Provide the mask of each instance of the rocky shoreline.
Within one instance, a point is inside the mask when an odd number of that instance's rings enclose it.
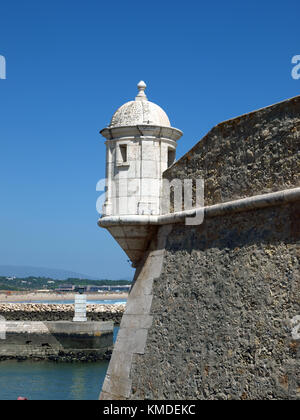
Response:
[[[9,303],[1,304],[0,302],[0,316],[1,316],[10,321],[53,321],[72,320],[74,315],[74,304],[39,304],[29,303],[23,304],[19,303],[7,304]],[[116,326],[120,325],[121,319],[126,305],[92,304],[87,304],[87,316],[90,321],[113,321]]]
[[[106,360],[109,361],[112,353],[112,349],[108,349],[105,353],[102,354],[98,352],[76,352],[78,353],[72,352],[60,352],[56,355],[52,355],[41,357],[33,356],[35,357],[17,356],[0,356],[0,363],[3,361],[12,360],[20,362],[24,361],[29,360],[37,362],[42,361],[56,362],[58,363],[62,362],[67,363],[90,362],[94,362]]]

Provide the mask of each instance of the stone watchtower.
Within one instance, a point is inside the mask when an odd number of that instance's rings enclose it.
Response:
[[[106,139],[106,199],[104,204],[102,217],[99,221],[99,226],[107,228],[128,255],[134,266],[140,260],[149,242],[150,226],[147,227],[148,216],[156,216],[162,213],[160,207],[162,192],[162,175],[165,170],[174,163],[176,151],[177,141],[182,135],[181,131],[171,126],[169,119],[163,109],[148,100],[145,93],[146,85],[142,80],[138,85],[138,93],[135,99],[124,104],[115,112],[109,126],[100,131]],[[132,225],[140,225],[141,224],[146,226],[133,229]]]

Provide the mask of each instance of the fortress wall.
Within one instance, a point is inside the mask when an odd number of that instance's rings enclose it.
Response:
[[[219,124],[215,127],[199,142],[195,146],[164,173],[164,178],[171,180],[175,178],[183,179],[190,178],[203,178],[205,185],[205,206],[255,195],[277,191],[300,186],[299,168],[300,164],[299,142],[300,138],[300,96],[291,99]]]
[[[154,321],[148,332],[144,354],[135,354],[131,371],[132,386],[131,399],[300,399],[300,340],[293,339],[291,319],[300,314],[299,287],[299,240],[300,235],[299,214],[300,206],[299,202],[276,207],[206,219],[202,225],[195,227],[175,224],[167,239],[162,274],[153,282],[151,315]]]
[[[132,364],[137,354],[144,354],[147,338],[148,330],[152,324],[151,308],[153,296],[152,290],[154,278],[159,276],[161,272],[163,263],[165,242],[168,234],[171,230],[171,226],[164,226],[158,229],[156,237],[152,240],[148,251],[145,255],[143,260],[136,271],[133,285],[129,295],[117,338],[114,347],[112,356],[99,399],[107,400],[116,399],[128,399],[132,391],[132,376],[131,374]]]
[[[136,274],[136,281],[128,299],[125,314],[131,317],[124,316],[101,396],[104,399],[300,399],[300,344],[299,335],[300,303],[299,298],[300,286],[299,269],[300,203],[298,198],[291,200],[282,192],[282,199],[266,207],[254,206],[243,211],[235,206],[228,206],[228,211],[218,213],[206,210],[203,224],[189,227],[182,222],[161,226]],[[205,186],[205,205],[207,206],[262,194],[299,187],[300,96],[220,124],[214,128],[190,151],[163,174],[168,179],[203,178]]]

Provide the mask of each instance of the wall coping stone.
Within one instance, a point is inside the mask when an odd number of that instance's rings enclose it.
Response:
[[[148,215],[135,215],[113,216],[107,216],[99,219],[98,224],[101,227],[106,228],[110,226],[121,225],[160,225],[178,223],[183,223],[186,217],[193,217],[199,212],[204,212],[204,217],[213,217],[221,215],[252,210],[254,209],[281,205],[288,202],[296,201],[300,199],[300,187],[288,189],[279,191],[257,195],[214,205],[195,208],[188,210],[156,216]]]

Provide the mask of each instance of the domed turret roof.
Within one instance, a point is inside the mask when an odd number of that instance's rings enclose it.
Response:
[[[169,119],[167,115],[163,109],[154,103],[150,102],[145,94],[146,84],[142,81],[137,85],[139,91],[134,101],[130,101],[121,106],[114,114],[112,118],[109,127],[110,128],[127,126],[144,125],[150,125],[166,127],[171,127]]]

